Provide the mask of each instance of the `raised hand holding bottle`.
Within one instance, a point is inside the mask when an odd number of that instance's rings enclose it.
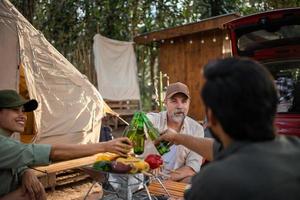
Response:
[[[146,126],[148,135],[152,141],[154,141],[159,138],[160,134],[158,130],[156,129],[148,118],[145,113],[141,113],[145,126]],[[165,141],[158,142],[160,143],[155,144],[155,146],[160,155],[162,155],[170,151],[169,146],[169,142]]]

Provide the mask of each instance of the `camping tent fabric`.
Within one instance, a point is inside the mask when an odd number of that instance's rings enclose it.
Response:
[[[14,89],[18,87],[17,67],[8,67],[11,66],[18,66],[18,49],[17,51],[18,45],[17,28],[16,23],[14,23],[11,15],[6,10],[8,9],[5,5],[3,1],[1,1],[0,8],[0,55],[1,59],[0,66],[0,73],[1,77],[0,82],[0,89],[11,88],[9,89]]]
[[[97,74],[98,88],[101,94],[104,99],[120,101],[121,100],[140,100],[140,95],[137,77],[137,72],[136,57],[134,51],[132,42],[128,42],[113,40],[100,35],[99,33],[94,36],[94,42],[93,46],[95,61],[95,66]]]
[[[47,143],[51,144],[62,143],[81,143],[81,144],[98,142],[102,117],[104,113],[105,104],[100,94],[94,86],[66,59],[46,40],[44,36],[31,25],[16,9],[8,0],[1,0],[0,7],[0,51],[1,57],[0,68],[1,76],[0,89],[19,89],[19,67],[23,67],[27,87],[30,98],[35,98],[39,103],[38,109],[34,112],[35,122],[35,129],[37,133],[35,140],[36,143]]]

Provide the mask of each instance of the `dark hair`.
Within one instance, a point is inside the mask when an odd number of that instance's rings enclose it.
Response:
[[[202,90],[202,97],[206,106],[211,109],[213,113],[220,123],[223,129],[232,139],[241,140],[262,141],[272,139],[275,137],[273,124],[277,105],[277,95],[272,76],[266,69],[266,68],[257,62],[246,58],[238,58],[228,58],[216,60],[209,63],[205,66],[204,73],[206,80]]]

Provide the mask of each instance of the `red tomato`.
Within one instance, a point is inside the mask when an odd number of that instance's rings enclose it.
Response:
[[[146,161],[149,165],[151,169],[155,169],[159,167],[163,164],[163,160],[162,160],[161,156],[153,154],[148,155],[145,159],[145,163]]]

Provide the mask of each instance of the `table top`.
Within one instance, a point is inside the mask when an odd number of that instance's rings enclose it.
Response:
[[[92,165],[95,161],[97,157],[100,154],[96,154],[94,155],[80,158],[64,161],[57,162],[46,166],[40,166],[34,167],[36,176],[40,176],[51,173],[55,173],[61,171],[66,170],[83,167],[84,166]]]
[[[169,193],[170,193],[171,197],[178,198],[180,198],[184,196],[184,192],[186,188],[187,188],[189,184],[185,183],[172,181],[168,180],[164,180],[166,181],[162,181],[163,184],[166,188]],[[155,181],[151,183],[150,184],[148,187],[151,194],[160,195],[167,195],[166,193],[160,184],[156,181]]]

